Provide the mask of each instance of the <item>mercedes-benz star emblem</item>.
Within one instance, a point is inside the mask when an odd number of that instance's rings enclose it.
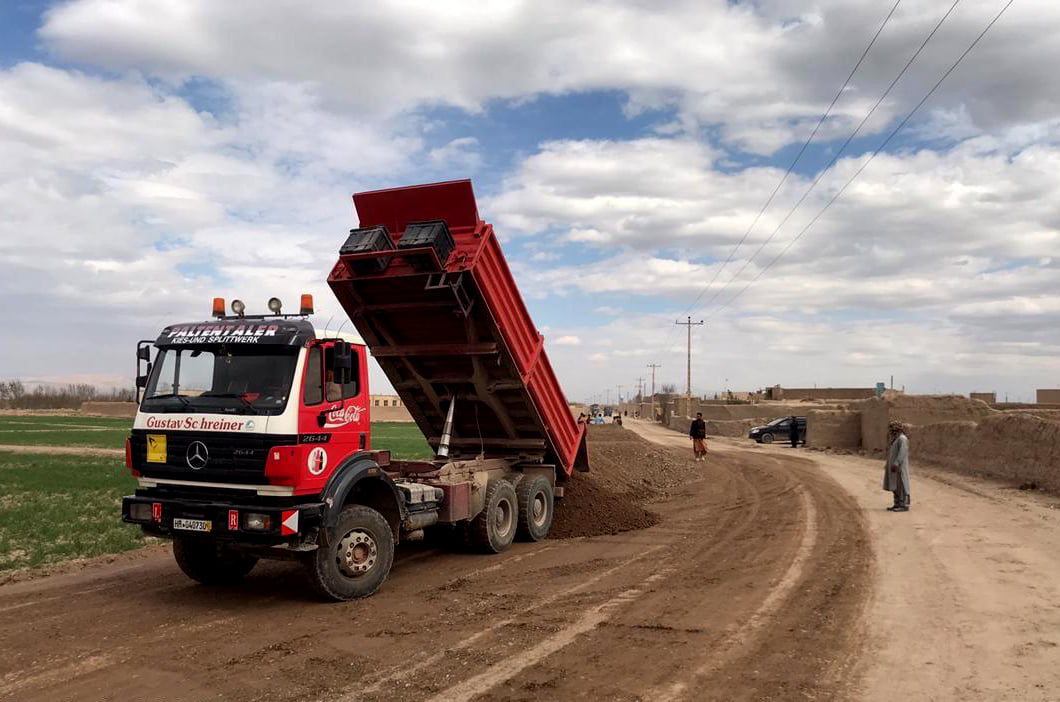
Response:
[[[199,470],[207,465],[209,458],[207,447],[202,441],[193,441],[188,447],[186,454],[186,461],[189,467],[194,470]]]

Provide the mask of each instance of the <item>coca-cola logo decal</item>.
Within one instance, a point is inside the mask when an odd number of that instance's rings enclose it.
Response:
[[[350,423],[355,423],[359,421],[364,408],[360,406],[351,405],[344,407],[337,407],[327,412],[325,420],[324,428],[335,428],[344,426]]]

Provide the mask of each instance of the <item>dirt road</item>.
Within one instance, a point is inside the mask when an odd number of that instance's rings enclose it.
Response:
[[[854,500],[867,522],[876,561],[863,629],[866,647],[857,672],[862,679],[856,698],[868,700],[1060,700],[1060,501],[917,465],[913,456],[912,511],[901,515],[885,511],[891,496],[881,490],[881,461],[727,440],[713,440],[714,456],[758,454],[765,458],[783,457],[835,479]],[[634,428],[658,443],[687,448],[688,439],[655,425],[639,424]]]
[[[860,684],[857,666],[864,657],[864,611],[870,591],[871,555],[866,524],[856,503],[833,479],[809,463],[781,455],[728,451],[706,464],[693,464],[684,450],[669,454],[668,465],[695,478],[659,488],[651,464],[633,466],[645,485],[655,485],[655,527],[622,533],[518,545],[498,557],[446,552],[425,547],[402,548],[388,584],[373,598],[339,605],[313,600],[294,565],[263,564],[238,588],[213,589],[191,584],[179,572],[164,547],[123,557],[107,565],[0,587],[0,699],[468,700],[617,699],[849,699]],[[593,448],[608,456],[610,439],[602,435]]]
[[[799,699],[1056,700],[1060,684],[1060,512],[1055,501],[914,467],[913,512],[888,514],[876,461],[716,439],[708,463],[691,463],[688,439],[656,426],[630,423],[630,431],[594,429],[591,451],[599,467],[564,501],[563,534],[576,534],[586,515],[607,522],[609,512],[590,513],[585,499],[625,511],[607,528],[649,528],[517,546],[498,556],[452,553],[424,546],[402,547],[388,584],[372,599],[342,604],[321,603],[310,595],[296,566],[265,563],[237,588],[210,589],[186,581],[162,545],[116,557],[111,562],[0,587],[0,700],[174,699],[295,700],[558,700]],[[633,430],[667,448],[642,443]]]

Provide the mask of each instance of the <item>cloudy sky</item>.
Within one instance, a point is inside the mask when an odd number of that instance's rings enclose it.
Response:
[[[839,149],[953,3],[948,0],[903,0],[801,159],[757,223],[756,217],[885,17],[892,0],[698,0],[686,2],[461,1],[335,2],[175,0],[6,1],[0,5],[0,290],[6,309],[0,355],[0,376],[129,383],[136,339],[153,338],[165,323],[204,318],[212,296],[241,297],[255,311],[272,294],[293,302],[302,291],[315,293],[320,323],[342,315],[323,282],[353,217],[351,192],[470,176],[484,217],[494,224],[570,398],[628,390],[658,362],[658,381],[684,386],[684,335],[672,322],[688,314],[708,322],[694,332],[694,391],[785,385],[870,385],[891,378],[913,392],[991,391],[1028,401],[1036,387],[1060,387],[1060,25],[1060,2],[1017,0],[928,102],[813,225],[805,228],[1005,4],[1006,0],[962,0],[844,151]]]

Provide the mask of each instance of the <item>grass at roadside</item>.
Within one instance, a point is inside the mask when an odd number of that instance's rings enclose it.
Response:
[[[0,571],[39,566],[73,558],[96,556],[138,548],[145,541],[139,528],[122,523],[120,517],[121,496],[133,492],[136,484],[121,460],[109,458],[56,456],[41,454],[16,454],[0,450]]]
[[[433,453],[416,424],[412,422],[373,422],[372,427],[372,448],[378,450],[389,449],[394,459],[415,460],[428,460],[433,458]]]

